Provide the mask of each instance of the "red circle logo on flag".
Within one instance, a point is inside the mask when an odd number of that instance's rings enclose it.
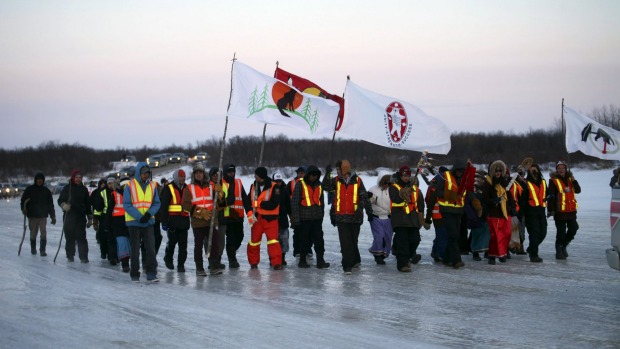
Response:
[[[407,114],[404,108],[401,103],[397,102],[392,102],[387,106],[386,111],[389,136],[392,142],[396,143],[400,143],[406,137],[406,133],[408,122]]]

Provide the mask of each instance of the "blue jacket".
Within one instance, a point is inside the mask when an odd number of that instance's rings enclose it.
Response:
[[[132,221],[126,222],[126,226],[143,227],[153,226],[155,223],[154,216],[159,211],[161,204],[157,190],[155,190],[152,203],[147,212],[150,213],[151,217],[147,223],[140,223],[139,219],[143,216],[133,205],[131,199],[131,193],[128,184],[125,188],[123,196],[123,205],[125,212],[134,218],[136,220]],[[149,166],[144,162],[140,162],[136,165],[135,174],[135,178],[141,186],[142,190],[146,190],[149,185],[150,179],[143,183],[140,179],[140,170],[144,167]]]

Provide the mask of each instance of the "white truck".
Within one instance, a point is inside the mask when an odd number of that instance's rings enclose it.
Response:
[[[612,268],[620,271],[620,188],[615,188],[615,186],[612,190],[612,196],[610,206],[610,216],[611,238],[611,242],[612,248],[606,250],[606,256],[608,264]]]

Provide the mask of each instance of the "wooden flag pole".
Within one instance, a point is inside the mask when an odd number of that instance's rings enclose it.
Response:
[[[234,52],[231,67],[231,85],[227,110],[225,122],[225,126],[222,140],[220,146],[220,151],[219,168],[218,166],[219,174],[217,184],[221,185],[223,174],[222,168],[223,164],[224,149],[225,145],[227,131],[228,121],[228,111],[230,107],[232,96],[233,88],[232,90],[233,76],[234,64],[236,60],[236,54]],[[218,199],[216,194],[215,198],[212,211],[208,242],[206,255],[209,259],[211,252],[213,235],[215,220],[217,213],[217,203]],[[219,266],[215,266],[216,268]]]
[[[257,166],[258,167],[260,167],[262,164],[263,157],[265,144],[266,142],[266,132],[267,124],[265,123],[263,128],[262,139],[261,149],[260,151],[259,160]],[[276,71],[274,71],[274,78],[275,78],[277,74],[276,74],[278,66],[279,66],[279,61],[276,61]]]

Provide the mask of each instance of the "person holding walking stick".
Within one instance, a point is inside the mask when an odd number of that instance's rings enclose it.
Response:
[[[89,251],[86,236],[86,229],[93,225],[93,219],[88,190],[82,183],[82,173],[78,170],[74,170],[71,174],[70,183],[65,186],[62,190],[57,201],[63,212],[63,226],[66,242],[65,249],[67,258],[69,262],[73,262],[75,254],[76,242],[78,247],[78,253],[81,263],[89,263],[88,254]]]
[[[31,254],[37,255],[36,244],[36,239],[39,231],[41,232],[40,239],[40,254],[42,257],[47,256],[46,251],[47,236],[46,231],[47,217],[51,217],[51,224],[56,225],[56,219],[51,191],[44,185],[45,181],[45,177],[43,173],[37,173],[34,178],[34,184],[27,187],[22,196],[20,205],[24,216],[28,218],[28,224],[30,231],[30,236]]]

